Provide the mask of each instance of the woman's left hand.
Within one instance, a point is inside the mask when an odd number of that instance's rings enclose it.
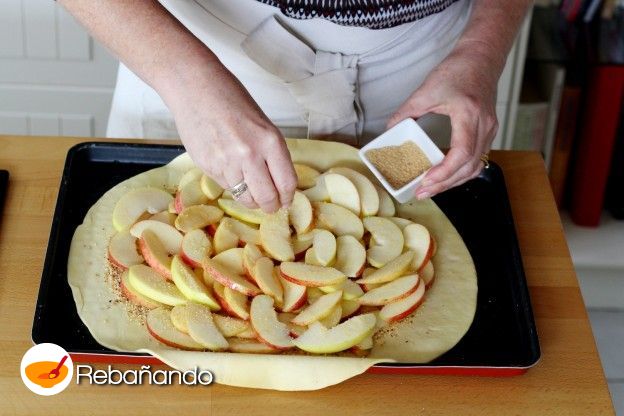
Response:
[[[451,140],[451,148],[441,164],[431,169],[426,175],[421,185],[416,191],[416,198],[424,199],[461,184],[477,176],[483,168],[482,155],[487,153],[496,134],[498,126],[495,108],[497,87],[500,71],[496,70],[500,65],[494,65],[491,58],[481,45],[476,45],[471,42],[458,47],[428,75],[423,83],[401,106],[388,121],[388,128],[407,118],[417,118],[427,113],[436,113],[450,116],[452,129]]]

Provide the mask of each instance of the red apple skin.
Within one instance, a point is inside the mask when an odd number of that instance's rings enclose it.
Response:
[[[425,285],[425,288],[428,289],[432,287],[432,286],[435,281],[435,273],[433,277],[431,280],[428,284]]]
[[[286,280],[301,286],[312,287],[321,287],[325,285],[323,284],[318,284],[301,280],[298,279],[287,275],[283,273],[283,272],[280,268],[280,275]]]
[[[230,306],[223,297],[221,297],[217,291],[213,291],[214,296],[222,308],[223,311],[227,314],[233,317],[244,320],[249,320],[249,318],[246,319],[237,314]]]
[[[174,200],[174,208],[176,212],[178,215],[182,212],[184,208],[181,198],[181,193],[178,191],[177,190]]]
[[[210,273],[214,280],[218,282],[222,285],[242,293],[247,296],[254,296],[258,295],[262,293],[258,288],[257,290],[249,288],[242,288],[245,292],[241,292],[238,287],[234,287],[232,281],[225,276],[221,275],[218,271],[210,267],[203,263],[204,269],[206,272]]]
[[[146,263],[156,271],[168,280],[172,281],[171,271],[165,267],[162,266],[152,255],[151,251],[147,247],[143,238],[139,238],[139,249]]]
[[[208,234],[212,237],[214,238],[215,232],[216,234],[217,225],[215,224],[209,224],[205,229]]]
[[[193,268],[197,268],[202,266],[201,263],[197,262],[193,260],[184,253],[185,252],[181,250],[180,252],[180,256],[181,258],[185,263]]]
[[[298,310],[304,306],[307,301],[307,291],[304,291],[302,296],[288,309],[283,309],[280,311],[285,312],[294,312]]]
[[[262,338],[252,325],[253,330],[256,335],[257,340],[261,342],[271,348],[277,351],[285,351],[290,349],[294,347],[279,347],[275,345],[272,344],[266,340]]]
[[[408,316],[416,310],[424,301],[425,296],[423,295],[418,302],[417,302],[411,307],[398,315],[392,317],[387,321],[390,322],[396,322],[403,319]]]
[[[152,330],[149,325],[146,324],[146,326],[150,335],[160,342],[166,345],[176,348],[184,350],[188,350],[201,351],[204,349],[199,348],[195,349],[180,345],[165,339],[161,337]]]
[[[122,264],[115,259],[110,252],[110,250],[107,251],[108,255],[108,258],[111,263],[117,267],[123,269],[121,270],[126,270],[128,267]]]
[[[429,260],[431,259],[434,249],[435,245],[434,241],[430,236],[430,243],[428,248],[427,253],[424,258],[423,261],[416,271],[417,273],[421,273],[424,268]]]

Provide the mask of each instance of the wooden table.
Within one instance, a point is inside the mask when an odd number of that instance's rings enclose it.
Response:
[[[143,414],[183,415],[195,413],[219,415],[337,414],[344,415],[447,415],[451,414],[464,415],[606,415],[614,413],[588,319],[542,160],[538,154],[526,152],[492,152],[492,159],[501,165],[505,174],[541,343],[542,360],[525,375],[506,378],[454,376],[422,376],[365,374],[320,391],[291,393],[237,388],[215,385],[209,387],[105,386],[72,385],[62,393],[51,397],[36,396],[23,385],[19,373],[20,359],[32,343],[30,333],[43,262],[60,179],[67,149],[86,139],[15,137],[0,136],[0,169],[8,169],[11,175],[8,195],[0,223],[0,409],[1,415],[70,414],[88,415]],[[121,369],[138,366],[115,366]]]

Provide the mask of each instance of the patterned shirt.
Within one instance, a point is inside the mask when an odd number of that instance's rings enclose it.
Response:
[[[351,26],[364,27],[372,29],[382,29],[397,26],[401,24],[414,21],[442,11],[458,0],[415,0],[411,1],[405,0],[257,0],[263,3],[279,8],[284,15],[297,19],[303,19],[322,18],[344,26]]]

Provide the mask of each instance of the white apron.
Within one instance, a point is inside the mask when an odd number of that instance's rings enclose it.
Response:
[[[447,56],[464,29],[470,14],[471,0],[460,0],[441,12],[416,21],[391,28],[378,30],[343,26],[321,19],[298,20],[283,16],[278,9],[253,0],[159,0],[163,5],[218,56],[221,61],[244,85],[270,119],[288,137],[330,137],[361,146],[384,131],[387,120],[421,83],[431,70]],[[124,66],[120,65],[107,132],[107,137],[152,138],[178,138],[172,115],[156,92]],[[421,118],[419,122],[442,147],[448,145],[450,125],[446,117],[433,116]]]

